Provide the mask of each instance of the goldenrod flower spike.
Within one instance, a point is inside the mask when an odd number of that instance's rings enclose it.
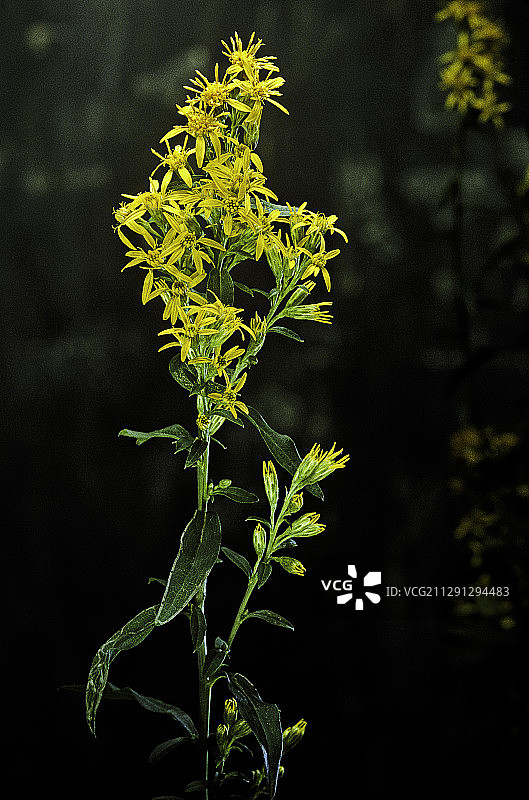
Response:
[[[439,87],[447,93],[445,104],[448,109],[455,108],[462,117],[477,110],[477,122],[484,123],[491,121],[497,129],[503,126],[503,116],[511,107],[508,102],[500,102],[495,91],[495,85],[505,86],[511,82],[510,76],[504,72],[501,52],[508,42],[509,38],[500,23],[493,22],[484,15],[482,3],[459,0],[455,2],[450,2],[434,16],[437,21],[453,19],[459,28],[456,48],[442,55],[439,60],[448,66],[442,69]]]
[[[248,611],[251,594],[268,580],[275,566],[295,576],[305,575],[305,566],[286,549],[325,530],[316,512],[302,513],[304,488],[321,497],[317,483],[349,460],[334,446],[326,452],[317,443],[301,461],[288,437],[273,430],[241,400],[250,367],[254,366],[269,331],[303,341],[296,332],[277,324],[282,317],[330,324],[330,302],[307,302],[320,272],[328,291],[332,285],[327,264],[340,250],[326,250],[326,235],[337,233],[347,242],[347,235],[336,226],[337,216],[312,213],[306,205],[280,205],[277,195],[268,187],[262,160],[256,152],[262,114],[268,103],[289,114],[279,100],[284,82],[272,56],[259,55],[264,43],[253,34],[245,45],[237,33],[224,44],[227,69],[215,65],[212,77],[195,70],[182,105],[176,105],[181,121],[161,138],[162,147],[150,149],[155,159],[146,192],[126,195],[114,213],[114,227],[126,250],[126,266],[143,270],[142,303],[158,298],[165,327],[158,335],[170,338],[159,349],[179,348],[169,364],[170,374],[196,404],[194,434],[176,423],[147,435],[127,429],[120,433],[135,436],[138,445],[150,438],[172,439],[175,454],[187,451],[184,467],[193,467],[197,478],[196,513],[186,527],[161,602],[140,613],[97,651],[87,682],[87,721],[94,732],[94,715],[105,690],[110,656],[141,641],[156,624],[166,624],[187,608],[198,665],[200,722],[183,724],[200,745],[201,786],[214,795],[239,765],[226,762],[245,746],[239,740],[251,733],[249,722],[239,717],[236,699],[228,696],[221,717],[213,722],[209,714],[211,690],[220,678],[229,676],[230,688],[242,708],[246,698],[260,696],[242,675],[224,670],[240,625],[253,616],[288,629],[294,625],[275,611]],[[226,479],[211,480],[212,441],[224,446],[216,434],[227,420],[243,427],[239,414],[258,427],[274,459],[263,462],[262,476],[269,507],[268,519],[256,516],[252,536],[255,564],[225,546],[221,552],[243,570],[249,580],[225,642],[219,636],[212,645],[205,615],[206,579],[217,563],[222,542],[218,494],[239,503],[255,503],[259,497]],[[300,741],[307,725],[303,719],[283,732],[277,707],[266,703],[266,730],[275,752],[247,776],[250,795],[273,794],[284,768],[277,763],[282,740],[284,753]],[[493,100],[493,87],[506,80],[499,60],[487,61],[488,102],[479,112],[498,117],[498,103]],[[498,31],[482,24],[469,47],[480,59],[499,47]],[[264,256],[273,276],[270,287],[254,288],[251,268],[244,277],[244,263]],[[289,487],[280,487],[276,464],[291,473],[293,452],[299,464]],[[241,296],[258,299],[261,317],[253,307],[247,316]],[[207,748],[216,730],[217,753]],[[495,448],[507,447],[506,441],[497,439]],[[243,340],[230,345],[237,331]],[[459,44],[456,58],[464,57]],[[451,53],[445,69],[452,68]]]

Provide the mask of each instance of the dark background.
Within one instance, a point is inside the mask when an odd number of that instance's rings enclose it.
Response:
[[[347,564],[382,572],[384,584],[437,585],[469,582],[466,551],[455,546],[446,490],[448,437],[458,424],[457,402],[444,390],[460,360],[447,239],[451,215],[439,202],[451,173],[451,149],[456,123],[437,88],[437,55],[454,47],[454,29],[432,23],[437,3],[423,0],[242,2],[153,0],[5,0],[0,7],[3,111],[0,123],[0,176],[2,184],[2,304],[5,591],[5,737],[19,797],[144,798],[177,791],[182,767],[173,760],[148,768],[149,750],[176,733],[168,721],[124,702],[101,705],[96,742],[88,734],[81,697],[56,691],[59,685],[83,683],[96,648],[138,611],[159,601],[159,587],[146,578],[166,577],[194,503],[194,481],[168,443],[150,442],[139,449],[116,434],[124,427],[149,431],[177,422],[191,427],[194,415],[167,370],[168,353],[157,354],[160,309],[140,304],[140,274],[120,271],[125,255],[111,223],[121,192],[142,192],[156,161],[149,150],[172,125],[195,67],[210,76],[223,40],[237,30],[245,43],[254,29],[278,59],[289,116],[267,107],[259,148],[269,185],[281,199],[337,216],[350,241],[330,240],[343,251],[332,263],[334,326],[293,325],[306,339],[304,346],[280,337],[266,345],[243,396],[305,453],[315,441],[343,446],[352,460],[325,484],[326,502],[305,507],[320,512],[328,530],[302,548],[307,578],[277,574],[264,590],[263,604],[294,620],[295,633],[258,624],[242,630],[231,663],[255,682],[266,700],[281,705],[285,725],[304,717],[310,722],[303,745],[289,759],[282,798],[351,796],[382,797],[398,789],[420,794],[434,786],[482,788],[498,777],[509,788],[521,773],[527,745],[527,696],[524,677],[524,622],[511,632],[480,618],[459,631],[447,604],[384,604],[361,613],[337,608],[321,590],[320,579],[346,577]],[[475,271],[513,223],[510,201],[529,162],[527,130],[528,9],[525,2],[496,3],[512,35],[507,68],[513,78],[506,129],[497,136],[483,128],[471,138],[465,247],[467,261]],[[185,622],[178,620],[114,662],[110,680],[194,710],[194,674]],[[523,353],[490,361],[477,375],[483,420],[504,430],[520,429],[521,399],[527,385],[527,355]],[[266,452],[256,431],[224,427],[228,452],[214,451],[213,474],[262,494],[259,475]],[[527,275],[519,272],[494,275],[493,293],[518,300],[479,320],[479,341],[508,343],[527,319]],[[212,578],[208,589],[213,633],[222,635],[244,587],[234,568],[225,563]],[[227,545],[248,553],[250,530],[244,508],[218,499]],[[327,300],[321,279],[318,300]]]

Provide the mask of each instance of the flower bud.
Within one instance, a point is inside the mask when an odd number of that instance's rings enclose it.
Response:
[[[234,725],[237,720],[237,701],[233,698],[225,700],[225,704],[223,717],[224,725],[230,727],[228,726]]]
[[[320,515],[316,513],[307,513],[292,522],[290,526],[290,535],[300,537],[308,537],[316,535],[320,533],[325,529],[325,525],[317,523]]]
[[[253,537],[253,542],[254,550],[259,558],[264,552],[266,548],[266,534],[264,529],[259,522],[254,530]]]
[[[221,754],[225,756],[228,751],[230,739],[228,729],[226,725],[220,724],[217,728],[216,735],[216,739],[217,745]]]
[[[302,576],[306,573],[306,569],[302,563],[298,560],[294,558],[286,556],[273,556],[271,560],[277,561],[288,573]]]
[[[230,730],[230,734],[232,738],[241,738],[251,733],[251,729],[247,722],[241,719],[236,722]]]
[[[294,725],[285,729],[283,732],[283,739],[284,751],[286,752],[296,746],[300,742],[304,735],[307,723],[303,718]]]
[[[268,498],[272,513],[273,514],[277,506],[279,491],[277,476],[273,461],[263,462],[263,477],[265,489]]]
[[[303,492],[296,493],[292,496],[284,513],[285,515],[289,515],[297,513],[301,510],[303,503]]]

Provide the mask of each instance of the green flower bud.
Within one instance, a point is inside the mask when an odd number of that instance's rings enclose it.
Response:
[[[228,729],[226,725],[220,724],[217,728],[216,735],[216,739],[217,745],[221,754],[224,755],[228,752],[230,739]]]
[[[286,571],[291,574],[303,576],[307,570],[302,563],[298,560],[294,558],[286,556],[274,556],[271,560],[277,561],[282,567]]]
[[[316,535],[320,533],[325,529],[325,525],[317,523],[320,515],[316,513],[308,513],[291,522],[289,535],[296,537],[308,537]]]
[[[303,718],[294,725],[285,729],[283,732],[283,739],[284,751],[286,752],[296,746],[300,742],[304,735],[307,723]]]
[[[285,511],[285,515],[289,515],[297,513],[301,510],[303,503],[303,492],[296,493],[291,498]]]
[[[253,542],[254,550],[259,558],[264,552],[266,548],[267,541],[266,540],[266,534],[264,529],[259,522],[254,530],[253,537]]]
[[[230,734],[232,738],[241,738],[251,733],[251,729],[247,722],[241,719],[236,722],[230,729]]]
[[[237,701],[233,698],[225,700],[225,704],[223,717],[224,725],[228,727],[234,725],[237,720]]]
[[[308,281],[302,285],[297,287],[292,294],[285,304],[285,308],[288,308],[292,306],[296,306],[304,302],[310,291],[314,288],[315,284],[313,281]]]
[[[265,489],[271,509],[272,515],[275,511],[277,505],[279,493],[279,489],[276,471],[273,462],[269,461],[270,462],[263,462],[263,477]]]

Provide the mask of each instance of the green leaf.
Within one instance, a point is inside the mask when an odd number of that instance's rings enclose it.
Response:
[[[244,284],[240,283],[241,282],[234,281],[234,286],[246,293],[247,293],[253,297],[254,295],[254,290]]]
[[[277,626],[294,630],[293,624],[288,620],[282,616],[274,612],[267,610],[259,610],[248,613],[245,617],[245,619],[252,617],[258,618]]]
[[[295,340],[302,343],[305,341],[295,332],[288,328],[281,326],[274,326],[268,329],[270,332],[274,332]]]
[[[234,302],[234,283],[229,271],[225,269],[212,268],[208,276],[207,283],[207,289],[215,294],[224,305],[233,306]]]
[[[259,502],[259,497],[253,493],[238,487],[217,488],[213,492],[214,495],[223,495],[238,503],[252,503]]]
[[[270,576],[272,572],[272,566],[270,563],[266,563],[260,562],[258,569],[258,573],[259,577],[257,587],[260,588],[266,583]]]
[[[302,460],[294,442],[288,435],[278,433],[269,426],[259,412],[248,405],[248,413],[241,411],[239,412],[252,423],[258,430],[269,450],[278,463],[282,466],[293,476]],[[304,487],[313,495],[321,499],[325,497],[318,483]]]
[[[169,363],[169,370],[172,377],[185,389],[190,392],[195,384],[197,379],[196,371],[192,370],[190,366],[181,361],[180,355],[175,355]]]
[[[253,257],[251,252],[246,251],[237,249],[232,249],[230,248],[224,256],[224,261],[225,263],[229,262],[229,268],[230,270],[235,266],[243,261],[252,260]]]
[[[163,598],[155,620],[157,626],[168,622],[181,612],[201,587],[217,560],[219,554],[221,538],[221,527],[219,517],[215,512],[207,511],[196,511],[193,517],[186,527],[182,535],[179,550],[170,573]]]
[[[268,797],[273,798],[276,792],[279,768],[283,750],[283,741],[280,714],[278,705],[265,703],[260,696],[255,687],[249,680],[239,673],[228,674],[228,680],[231,691],[236,700],[241,717],[247,722],[258,741],[263,753],[264,763],[268,781]]]
[[[245,519],[245,521],[255,521],[260,523],[270,529],[271,527],[270,521],[260,517],[256,516],[250,516]]]
[[[235,565],[243,571],[249,579],[251,577],[252,571],[251,567],[247,559],[243,556],[227,547],[222,547],[221,549],[223,554]]]
[[[189,450],[189,452],[185,462],[184,468],[188,468],[196,466],[198,462],[206,450],[207,448],[207,442],[204,440],[199,438],[195,438]]]
[[[175,442],[176,448],[175,452],[189,448],[193,441],[193,437],[186,429],[179,425],[172,425],[165,428],[150,432],[142,432],[125,429],[121,430],[118,435],[130,437],[136,439],[136,444],[140,445],[152,438],[167,438],[171,439]]]
[[[97,710],[107,683],[110,664],[121,651],[133,648],[144,640],[154,628],[155,621],[159,606],[155,605],[142,611],[127,623],[99,648],[92,662],[88,677],[86,688],[86,718],[91,731],[95,737],[95,719]]]
[[[196,652],[203,640],[206,633],[207,627],[205,615],[200,607],[197,603],[193,603],[190,618],[190,625],[191,635],[194,647],[193,652]]]
[[[193,739],[198,738],[198,731],[191,717],[184,711],[178,707],[155,698],[144,696],[129,687],[120,688],[109,682],[104,694],[104,699],[133,699],[141,705],[146,710],[156,713],[161,713],[169,716],[174,720],[180,723],[188,732]]]
[[[182,743],[188,741],[194,741],[189,737],[178,737],[163,742],[154,748],[149,757],[148,762],[151,766],[157,763],[163,758],[175,749]]]
[[[214,648],[209,650],[206,657],[204,665],[204,677],[208,680],[214,678],[218,670],[226,658],[228,650],[228,646],[226,642],[219,637],[216,638]]]
[[[238,417],[234,418],[232,413],[228,410],[220,409],[216,408],[214,412],[214,416],[222,417],[235,424],[243,428],[244,428],[244,424],[242,420]],[[218,388],[221,392],[226,387],[219,386]]]
[[[167,583],[166,579],[162,579],[154,577],[149,577],[148,581],[148,585],[155,582],[160,584],[165,587]]]

